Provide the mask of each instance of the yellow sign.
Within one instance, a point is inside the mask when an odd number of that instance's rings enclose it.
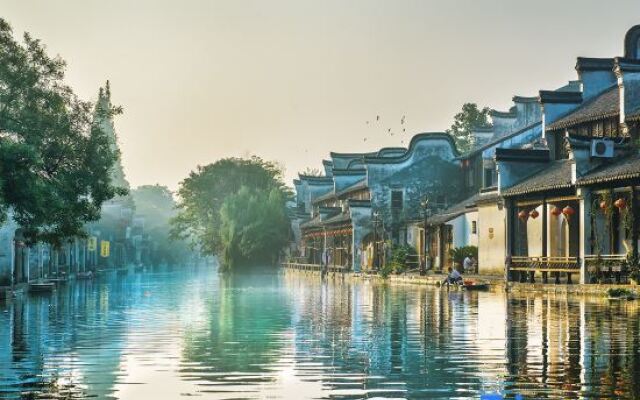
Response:
[[[103,258],[109,257],[110,253],[110,242],[108,241],[101,241],[101,251],[100,253]]]
[[[88,239],[88,250],[91,251],[96,251],[97,249],[97,238],[94,236],[93,236]]]

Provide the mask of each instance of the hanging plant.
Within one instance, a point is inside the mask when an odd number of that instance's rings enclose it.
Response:
[[[526,221],[529,216],[529,213],[525,210],[523,210],[518,213],[518,217],[523,221]]]
[[[529,214],[532,219],[536,219],[539,215],[538,211],[535,209],[533,210],[532,210],[530,214]]]

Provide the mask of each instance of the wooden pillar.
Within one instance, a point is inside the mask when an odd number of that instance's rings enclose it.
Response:
[[[511,257],[513,256],[514,242],[515,235],[514,230],[514,221],[513,221],[515,213],[512,200],[505,200],[505,231],[505,252],[506,256],[505,269],[505,282],[507,283],[509,280],[510,271],[509,270]]]
[[[638,211],[638,200],[635,189],[635,186],[631,186],[631,199],[630,210],[626,211],[632,213],[631,243],[632,251],[632,257],[637,263],[638,257],[638,229],[640,214]]]
[[[582,187],[578,189],[579,201],[579,257],[578,262],[580,266],[580,272],[579,283],[582,284],[588,283],[589,280],[587,266],[585,258],[592,253],[592,219],[591,215],[592,201],[592,194],[590,189]]]
[[[548,207],[546,197],[544,199],[543,197],[542,208],[542,257],[545,258],[548,256]],[[543,283],[548,283],[548,272],[544,271],[542,274]]]

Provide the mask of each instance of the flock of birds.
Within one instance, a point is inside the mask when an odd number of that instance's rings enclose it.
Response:
[[[406,120],[406,116],[404,114],[400,119],[400,125],[397,131],[389,127],[386,128],[386,133],[393,137],[397,133],[405,133],[406,131],[405,124]],[[376,115],[374,121],[366,120],[365,123],[368,126],[376,126],[381,127],[382,119],[380,115]],[[368,137],[364,137],[362,141],[367,142]],[[401,143],[403,145],[405,141],[402,138]],[[305,153],[308,153],[308,148],[305,148]]]
[[[404,133],[406,132],[406,128],[404,127],[406,119],[406,115],[403,115],[400,119],[400,125],[399,129],[401,129],[401,132]],[[394,136],[397,132],[393,130],[391,129],[393,128],[386,128],[386,133],[390,135],[390,136]],[[376,115],[375,119],[374,124],[380,125],[381,123],[381,119],[380,115]],[[369,126],[373,125],[370,120],[368,120],[364,123],[368,126]],[[366,142],[368,138],[364,136],[363,141]],[[404,140],[401,140],[401,144],[404,144]]]

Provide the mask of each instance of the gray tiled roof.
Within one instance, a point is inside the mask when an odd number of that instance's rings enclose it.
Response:
[[[366,189],[368,186],[366,179],[364,179],[342,190],[335,194],[338,196],[338,197],[351,192],[363,189]]]
[[[427,219],[428,225],[439,225],[447,222],[455,218],[468,212],[477,210],[476,203],[481,194],[476,194],[458,203]]]
[[[606,182],[611,182],[619,180],[640,178],[640,154],[635,154],[591,172],[583,176],[577,180],[577,185],[588,185]]]
[[[505,197],[524,194],[572,187],[571,177],[572,161],[566,160],[558,160],[550,162],[548,167],[517,184],[500,192]]]
[[[494,139],[478,147],[473,149],[469,152],[462,155],[457,158],[461,159],[466,159],[471,157],[485,150],[502,142],[506,141],[515,137],[541,124],[541,122],[537,121],[504,136]]]
[[[616,84],[599,95],[586,101],[576,109],[559,119],[548,125],[545,129],[550,130],[562,129],[582,123],[609,117],[615,116],[619,114],[619,90]]]
[[[336,197],[336,195],[334,191],[332,190],[320,196],[313,200],[313,204],[317,204],[323,201],[331,199]]]

